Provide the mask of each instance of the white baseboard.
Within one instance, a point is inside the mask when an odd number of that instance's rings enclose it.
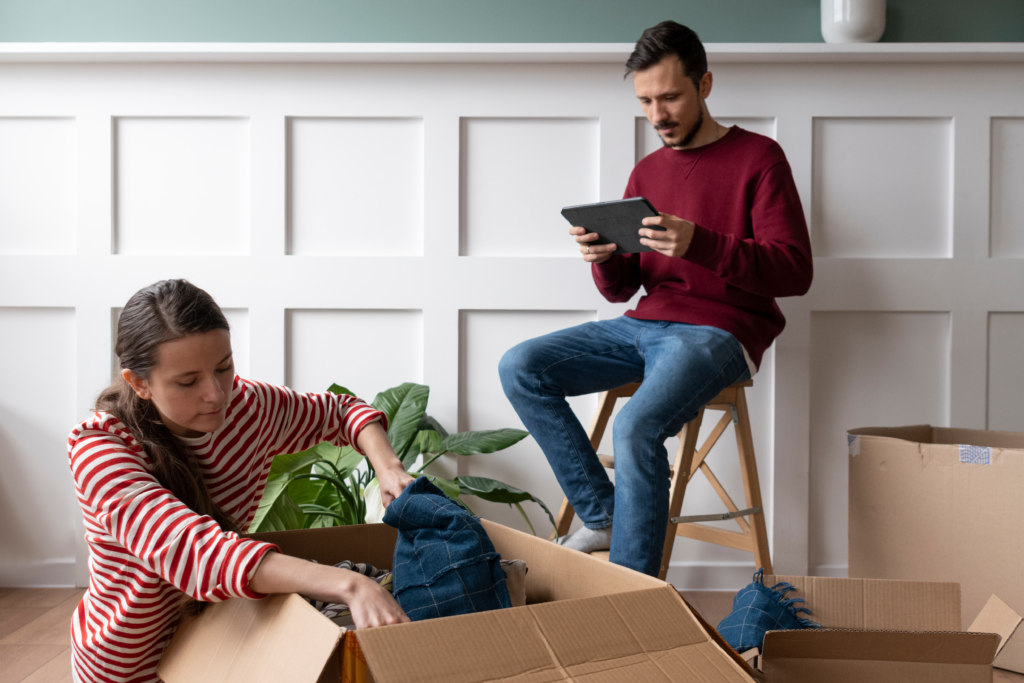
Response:
[[[679,590],[706,591],[737,591],[750,583],[757,568],[751,563],[739,562],[677,562],[671,562],[665,579]]]
[[[74,558],[62,558],[53,560],[37,561],[11,562],[0,563],[0,586],[7,587],[72,587],[76,585],[76,562]]]

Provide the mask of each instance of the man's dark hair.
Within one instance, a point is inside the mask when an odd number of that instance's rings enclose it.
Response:
[[[626,62],[626,76],[653,66],[667,56],[678,55],[685,73],[698,89],[702,77],[707,71],[707,60],[704,47],[696,33],[687,27],[670,20],[665,21],[645,30],[637,42],[634,50]]]

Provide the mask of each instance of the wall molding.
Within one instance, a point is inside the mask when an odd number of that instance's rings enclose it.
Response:
[[[38,588],[79,586],[84,587],[89,584],[76,581],[76,558],[68,557],[49,560],[44,560],[17,562],[8,562],[0,564],[0,585],[5,586]]]
[[[229,63],[455,63],[622,63],[634,49],[632,43],[5,43],[0,45],[0,62],[89,63],[119,62],[142,63],[218,62]],[[1024,43],[886,43],[852,44],[798,43],[706,43],[710,63],[809,63],[1024,62]]]

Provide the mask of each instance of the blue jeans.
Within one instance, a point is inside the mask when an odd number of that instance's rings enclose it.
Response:
[[[661,321],[636,320],[625,316],[611,320],[587,323],[523,342],[509,350],[498,365],[503,390],[528,430],[541,447],[570,503],[588,528],[598,529],[613,525],[610,561],[656,577],[659,572],[668,518],[670,467],[664,443],[725,387],[750,377],[741,344],[729,333],[713,327]],[[623,407],[612,425],[616,484],[611,483],[580,423],[564,397],[599,392],[642,380],[641,388]]]

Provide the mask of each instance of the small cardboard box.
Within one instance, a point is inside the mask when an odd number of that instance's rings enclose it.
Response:
[[[1024,629],[1018,629],[1023,618],[997,596],[993,594],[981,612],[968,629],[972,632],[982,632],[997,633],[1001,639],[992,666],[1024,674]]]
[[[691,681],[749,682],[763,679],[698,618],[669,584],[485,520],[484,527],[502,558],[527,561],[527,606],[358,631],[354,632],[376,683],[421,682],[449,683],[583,681],[594,683],[629,680],[633,683]],[[198,618],[182,623],[160,661],[159,676],[167,683],[338,683],[340,674],[340,642],[345,632],[296,595],[274,595],[259,601],[236,599],[210,605]],[[333,564],[346,559],[391,567],[396,530],[384,525],[365,525],[255,535],[278,545],[287,554]]]
[[[993,633],[960,633],[960,590],[958,584],[902,581],[786,576],[765,576],[765,585],[788,581],[797,588],[786,597],[805,599],[804,605],[814,613],[810,617],[824,628],[789,631],[771,631],[765,636],[761,664],[769,683],[792,683],[814,681],[833,683],[990,683],[992,679],[992,661],[1000,638]]]
[[[980,611],[993,592],[1012,605],[1024,605],[1024,581],[1019,580],[1024,561],[1024,441],[1024,434],[920,426],[860,429],[849,431],[849,573],[851,577],[957,582],[961,585],[963,629]]]

